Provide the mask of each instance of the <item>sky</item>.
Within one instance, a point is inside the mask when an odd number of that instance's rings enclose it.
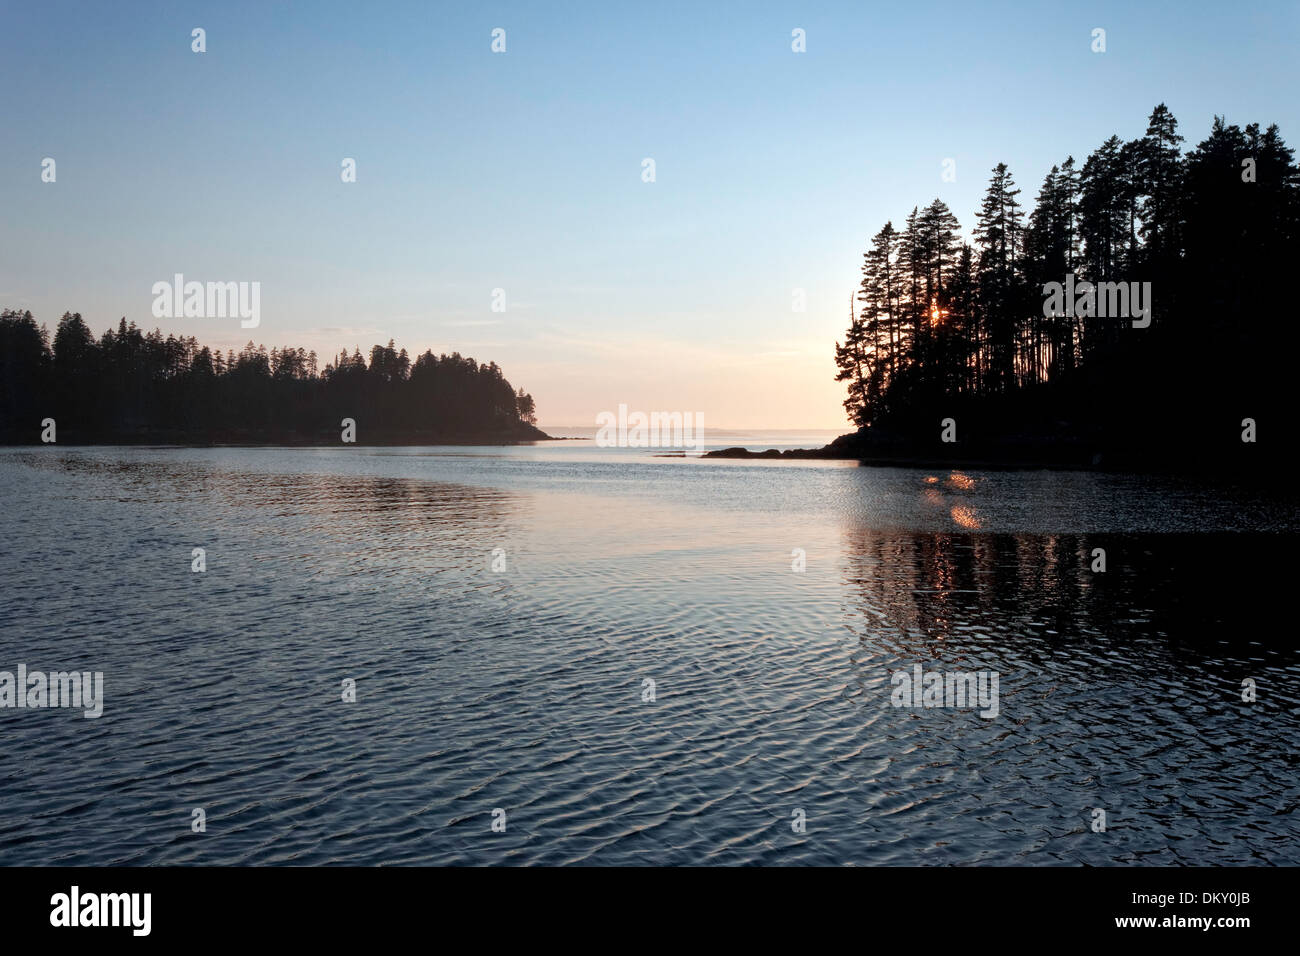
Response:
[[[247,341],[317,350],[323,363],[341,349],[385,344],[494,361],[535,398],[541,426],[590,425],[601,410],[695,411],[712,427],[833,428],[846,426],[832,352],[846,325],[864,251],[880,226],[940,197],[955,211],[967,237],[992,166],[1006,161],[1029,204],[1051,166],[1072,154],[1080,162],[1109,135],[1140,137],[1153,106],[1167,103],[1190,147],[1205,137],[1215,114],[1237,124],[1277,122],[1289,144],[1300,145],[1300,3],[1253,3],[724,3],[73,3],[0,0],[0,307],[29,310],[52,331],[64,311],[79,311],[98,334],[121,318],[236,351]],[[260,326],[244,330],[234,318],[153,318],[153,285],[179,272],[188,280],[260,282]],[[356,160],[356,182],[341,181],[343,159]],[[193,28],[205,30],[206,52],[192,52]],[[1106,52],[1093,52],[1093,29],[1105,29]],[[55,159],[56,181],[42,182],[44,159]],[[505,31],[505,53],[491,51],[496,28]],[[793,52],[793,30],[804,30],[806,51]],[[943,181],[944,159],[954,160],[955,181]],[[654,182],[644,182],[643,160],[654,160]]]

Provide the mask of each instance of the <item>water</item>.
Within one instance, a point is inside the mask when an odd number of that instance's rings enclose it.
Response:
[[[102,670],[106,700],[99,720],[68,710],[0,709],[0,864],[918,864],[1299,863],[1300,658],[1293,621],[1296,511],[1293,497],[1172,480],[1076,473],[923,471],[823,462],[701,461],[566,442],[513,448],[137,449],[55,447],[0,450],[0,668]],[[997,671],[1000,713],[891,707],[891,674],[917,665],[945,671]],[[206,548],[206,573],[191,572],[193,547]],[[190,831],[195,807],[206,812],[206,833]],[[1094,548],[1106,550],[1107,571],[1092,572]],[[344,679],[356,680],[357,702],[341,700]],[[1106,810],[1106,832],[1092,831],[1095,808]],[[496,808],[505,811],[506,832],[491,831]],[[492,571],[493,549],[504,549],[505,571]],[[1259,699],[1242,702],[1247,677]]]

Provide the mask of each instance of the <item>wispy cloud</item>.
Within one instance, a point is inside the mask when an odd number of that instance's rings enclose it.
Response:
[[[332,326],[330,327],[317,327],[306,330],[307,334],[339,336],[368,336],[385,334],[383,329],[371,327]]]
[[[502,319],[480,319],[478,320],[447,320],[436,323],[439,326],[452,328],[473,327],[494,326],[502,323]]]

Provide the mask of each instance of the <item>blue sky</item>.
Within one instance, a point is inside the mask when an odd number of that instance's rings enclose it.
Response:
[[[938,195],[969,230],[991,166],[1006,161],[1029,202],[1052,163],[1084,156],[1108,136],[1138,137],[1154,104],[1168,103],[1190,145],[1204,138],[1215,113],[1239,124],[1277,122],[1292,145],[1300,143],[1297,67],[1300,3],[998,4],[221,3],[5,3],[1,10],[0,306],[28,309],[52,328],[64,310],[80,311],[98,333],[121,317],[228,348],[255,341],[334,352],[384,342],[493,360],[536,397],[542,425],[591,425],[597,412],[617,408],[701,411],[712,426],[836,427],[844,423],[832,359],[870,235]],[[197,281],[261,281],[261,327],[244,331],[234,319],[153,319],[151,285],[178,272]],[[357,183],[340,182],[342,158],[356,158]],[[57,160],[57,182],[40,181],[42,158]],[[206,29],[207,53],[191,52],[192,28]],[[491,30],[506,29],[506,53],[491,53]],[[1090,51],[1093,28],[1106,29],[1107,52]],[[792,29],[806,31],[807,53],[791,52]],[[656,160],[656,182],[641,182],[644,157]],[[941,181],[943,159],[956,160],[957,182]],[[494,288],[506,290],[506,312],[490,311]],[[807,311],[792,311],[793,289],[806,290]]]

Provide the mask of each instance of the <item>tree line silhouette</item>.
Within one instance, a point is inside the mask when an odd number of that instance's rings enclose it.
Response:
[[[876,233],[866,253],[844,340],[836,343],[837,379],[848,385],[844,408],[865,443],[879,437],[923,443],[939,439],[941,419],[954,418],[959,440],[988,449],[999,443],[1073,444],[1123,460],[1186,459],[1240,451],[1243,418],[1290,430],[1289,371],[1296,358],[1297,328],[1286,288],[1300,252],[1300,173],[1276,126],[1239,128],[1216,116],[1208,138],[1184,155],[1176,119],[1162,103],[1151,112],[1145,135],[1128,142],[1112,135],[1079,166],[1072,156],[1050,169],[1028,214],[1007,164],[995,166],[969,240],[962,242],[958,220],[940,198],[908,215],[900,231],[889,221]],[[1045,313],[1045,284],[1064,282],[1070,273],[1081,283],[1151,283],[1151,325],[1140,329],[1123,318]]]
[[[435,356],[430,350],[411,360],[405,349],[375,345],[367,362],[358,349],[341,353],[319,371],[317,353],[290,347],[267,349],[249,342],[239,353],[200,346],[195,338],[142,331],[124,319],[97,340],[79,313],[64,313],[52,339],[29,312],[0,312],[0,439],[12,444],[38,441],[43,418],[55,418],[60,442],[198,441],[338,441],[343,417],[356,420],[358,441],[515,440],[545,437],[535,426],[535,401],[522,389],[515,390],[495,363],[481,364],[457,353]]]

